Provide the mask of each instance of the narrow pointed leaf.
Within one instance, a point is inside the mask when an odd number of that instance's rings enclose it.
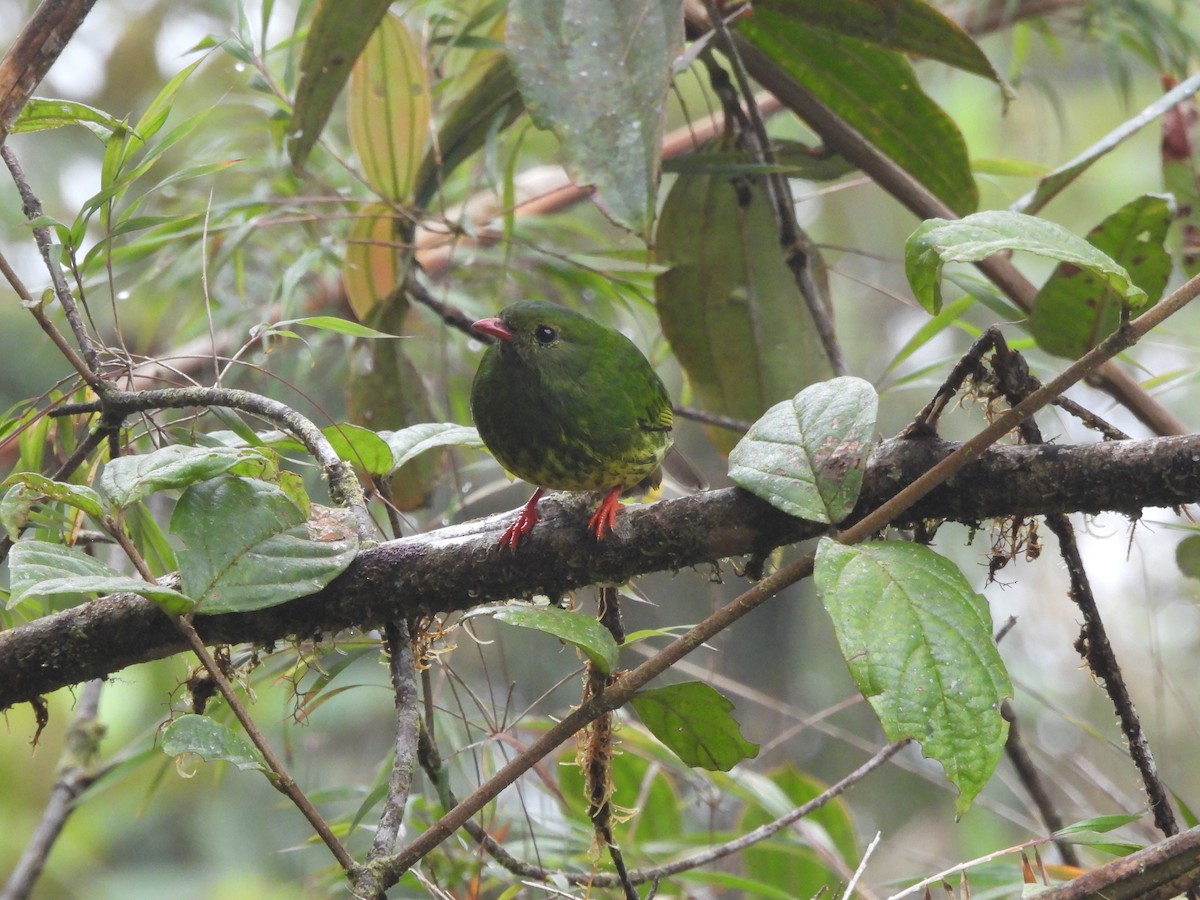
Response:
[[[417,169],[421,162],[427,142],[432,103],[430,89],[421,50],[400,18],[390,14],[382,19],[352,70],[348,95],[348,119],[351,142],[358,156],[367,182],[383,197],[398,202],[408,201],[411,194]]]
[[[878,397],[869,383],[858,378],[840,377],[808,387],[791,400],[777,404],[755,423],[730,454],[729,479],[790,515],[818,522],[838,523],[853,509],[860,489],[865,465],[874,439]]]
[[[875,146],[961,216],[976,210],[979,192],[971,172],[965,141],[954,121],[923,91],[909,62],[902,54],[823,29],[812,27],[774,9],[755,5],[754,15],[742,17],[737,29],[779,69],[836,113]]]
[[[701,682],[686,682],[659,688],[639,691],[630,702],[649,731],[688,765],[714,771],[728,771],[739,762],[756,757],[759,747],[741,737],[739,724],[730,714],[734,704],[709,685]]]
[[[498,133],[514,121],[524,109],[523,103],[512,68],[505,53],[484,54],[484,59],[476,64],[477,72],[467,76],[473,80],[466,92],[449,111],[445,112],[439,128],[436,144],[426,154],[415,177],[414,196],[416,205],[423,209],[433,197],[441,182],[463,162],[483,146],[490,135]]]
[[[123,123],[108,113],[75,101],[43,98],[31,98],[20,111],[10,130],[14,134],[46,130],[73,124],[83,125],[102,138],[125,127]]]
[[[555,637],[578,648],[606,675],[615,669],[618,658],[618,647],[610,632],[594,618],[575,612],[552,606],[536,606],[515,603],[480,607],[467,614],[464,619],[482,615],[487,615],[507,624],[523,628],[535,630]]]
[[[1050,353],[1076,359],[1113,332],[1120,323],[1123,300],[1099,275],[1070,263],[1061,263],[1038,292],[1030,319],[1030,330],[1041,348]],[[1150,306],[1160,298],[1172,270],[1172,260],[1164,245],[1172,217],[1169,198],[1159,195],[1144,195],[1121,207],[1088,233],[1088,242],[1125,268],[1134,284],[1146,293]]]
[[[319,0],[316,11],[310,24],[300,63],[300,82],[298,87],[289,130],[288,151],[294,167],[302,167],[319,138],[355,63],[377,26],[387,13],[392,0],[361,0],[355,4],[351,15],[342,0]]]
[[[1135,284],[1125,269],[1091,244],[1056,224],[1043,219],[1005,211],[985,211],[957,220],[933,219],[926,221],[908,238],[905,248],[906,273],[915,297],[932,315],[938,313],[942,306],[941,283],[942,268],[946,263],[978,261],[1009,250],[1019,250],[1073,264],[1097,274],[1104,285],[1112,289],[1131,310],[1141,309],[1149,300],[1145,291]]]
[[[1009,206],[1012,211],[1030,214],[1038,213],[1057,195],[1076,180],[1094,164],[1144,127],[1167,113],[1180,101],[1185,100],[1200,90],[1200,73],[1196,73],[1148,106],[1137,115],[1127,120],[1076,157],[1063,164],[1044,177],[1034,189]]]
[[[812,27],[826,30],[891,49],[939,61],[999,83],[1001,78],[977,44],[960,26],[925,0],[841,0],[833,4],[825,0],[755,0],[754,9],[756,14],[766,9]]]
[[[890,741],[914,737],[922,746],[924,755],[941,763],[950,781],[960,790],[956,809],[960,816],[990,778],[1003,751],[1008,725],[999,712],[1002,700],[1012,695],[1012,686],[992,638],[992,623],[986,599],[972,591],[960,571],[949,561],[923,546],[900,542],[875,542],[849,546],[823,538],[817,551],[815,582],[833,622],[839,645],[854,680],[875,711]]]
[[[312,316],[289,320],[284,320],[274,323],[273,328],[286,328],[293,325],[298,325],[365,339],[395,339],[399,336],[386,333],[347,319],[336,316]]]
[[[559,139],[569,172],[576,183],[596,185],[598,205],[615,221],[648,238],[655,213],[667,97],[672,65],[683,46],[682,0],[514,0],[509,5],[507,32],[509,55],[524,102],[539,125],[554,132]]]
[[[656,232],[658,259],[669,268],[655,280],[656,305],[664,333],[686,373],[700,405],[708,411],[751,423],[774,404],[791,398],[797,390],[832,374],[807,306],[779,246],[776,222],[764,191],[752,182],[744,182],[745,191],[739,192],[728,178],[704,175],[679,177],[668,194]],[[709,435],[723,452],[731,450],[737,438],[728,431],[712,429]],[[819,271],[820,257],[814,254],[811,262]]]

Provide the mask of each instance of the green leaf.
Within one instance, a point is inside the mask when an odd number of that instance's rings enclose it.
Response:
[[[208,762],[223,761],[231,763],[243,770],[258,770],[269,774],[270,770],[257,749],[247,740],[224,725],[206,716],[191,714],[185,714],[169,722],[162,730],[161,745],[163,752],[170,756],[195,755]]]
[[[487,615],[507,624],[534,630],[551,635],[580,649],[604,674],[610,674],[615,668],[618,658],[618,647],[610,632],[595,619],[583,614],[551,606],[537,606],[513,603],[484,606],[472,610],[464,616],[464,620],[481,615]]]
[[[1038,292],[1030,319],[1030,329],[1040,347],[1047,352],[1070,358],[1081,356],[1114,331],[1120,324],[1123,298],[1091,271],[1062,262]],[[1146,293],[1150,306],[1160,298],[1172,270],[1172,260],[1164,245],[1172,218],[1169,198],[1159,195],[1143,195],[1120,208],[1088,233],[1087,241],[1127,270],[1134,284]]]
[[[939,61],[999,83],[1001,78],[974,40],[953,21],[924,0],[841,0],[833,4],[825,0],[756,0],[754,7],[755,15],[765,9],[817,29],[822,29],[905,53]]]
[[[360,322],[368,320],[380,304],[389,296],[399,283],[400,272],[396,213],[386,204],[370,204],[360,208],[352,224],[348,235],[342,268],[342,276],[348,300],[352,310]],[[357,326],[369,334],[358,335],[365,337],[394,337],[362,326]]]
[[[173,589],[150,583],[138,577],[114,575],[110,576],[73,576],[47,580],[38,584],[35,589],[26,592],[19,600],[34,596],[49,596],[61,594],[89,593],[99,595],[130,593],[145,597],[158,605],[170,614],[181,615],[193,610],[194,605],[190,598]]]
[[[483,449],[484,445],[475,428],[471,426],[464,426],[453,423],[422,423],[396,431],[382,431],[377,434],[386,441],[391,450],[392,458],[391,466],[386,474],[396,471],[418,455],[430,449],[442,446],[460,446],[476,449]]]
[[[52,129],[74,124],[82,125],[102,137],[127,127],[124,123],[106,112],[76,101],[44,98],[30,98],[20,111],[9,132],[15,134]]]
[[[654,219],[668,91],[673,63],[683,47],[682,0],[511,0],[508,7],[507,40],[510,60],[524,101],[536,122],[558,136],[568,171],[577,183],[597,186],[597,204],[614,220],[648,239]]]
[[[785,75],[812,94],[859,132],[862,136],[961,216],[978,208],[978,191],[971,170],[965,141],[955,122],[922,89],[910,64],[903,54],[830,31],[809,26],[774,8],[754,5],[754,15],[741,17],[736,28],[754,45],[745,49],[748,54],[760,52]],[[840,4],[826,4],[831,10]]]
[[[1054,832],[1054,837],[1065,837],[1083,832],[1106,833],[1143,818],[1144,812],[1134,814],[1112,814],[1095,817],[1070,824],[1061,828]]]
[[[686,682],[637,692],[630,703],[649,731],[688,765],[714,771],[728,771],[740,761],[757,757],[759,747],[741,737],[739,723],[729,714],[734,704],[709,685],[701,682]]]
[[[986,599],[972,591],[960,571],[952,563],[923,546],[900,542],[874,542],[848,547],[830,539],[821,539],[816,558],[815,583],[832,618],[841,651],[855,681],[876,712],[890,741],[913,737],[922,744],[924,754],[942,764],[950,781],[960,790],[956,810],[960,816],[989,779],[1003,751],[1008,726],[1000,713],[1001,701],[1012,694],[1011,684],[992,638],[992,624]]]
[[[853,377],[840,377],[808,387],[791,400],[777,404],[755,422],[730,455],[729,477],[734,483],[790,515],[818,522],[837,523],[853,510],[861,485],[864,468],[873,443],[879,398],[869,382]]]
[[[632,726],[620,730],[621,752],[613,755],[611,762],[611,802],[616,810],[636,810],[636,816],[613,816],[613,827],[616,840],[621,846],[645,847],[660,842],[678,842],[685,830],[687,802],[682,798],[677,770],[682,771],[677,759],[671,757],[644,729]],[[587,793],[581,768],[571,760],[564,759],[556,772],[560,792],[574,821],[591,831],[594,825],[586,817]]]
[[[350,320],[334,316],[314,316],[275,322],[272,327],[279,328],[286,328],[293,325],[302,325],[316,329],[344,334],[359,338],[370,339],[397,339],[399,336],[382,332]]]
[[[1183,575],[1187,577],[1200,579],[1200,535],[1192,535],[1181,541],[1176,547],[1175,557],[1177,565]]]
[[[392,464],[392,452],[383,436],[363,427],[351,424],[341,424],[324,428],[322,432],[340,457],[355,466],[373,475],[384,475],[390,472]]]
[[[1136,285],[1123,267],[1083,239],[1047,220],[1004,211],[985,211],[957,220],[933,219],[926,221],[908,238],[905,248],[906,273],[915,297],[932,315],[940,311],[942,303],[940,283],[942,268],[947,263],[980,261],[998,253],[1013,250],[1021,250],[1073,264],[1095,273],[1105,285],[1113,289],[1131,309],[1138,309],[1148,301],[1147,293]]]
[[[9,555],[9,585],[11,593],[8,605],[9,609],[28,597],[40,596],[39,587],[42,583],[67,577],[110,577],[119,575],[113,568],[82,551],[59,544],[35,540],[14,542]]]
[[[320,516],[305,523],[303,513],[281,488],[270,483],[225,475],[190,486],[181,497],[172,515],[171,529],[186,545],[177,554],[184,593],[196,600],[196,612],[208,614],[262,609],[320,590],[349,565],[358,546],[351,514],[343,510],[323,510]]]
[[[299,168],[303,166],[321,134],[354,64],[378,25],[387,13],[392,0],[361,0],[355,4],[351,15],[342,0],[320,0],[310,24],[300,63],[300,79],[289,129],[288,151],[293,165]]]
[[[10,475],[0,486],[11,488],[0,501],[0,521],[11,540],[17,540],[32,508],[46,501],[64,503],[82,511],[98,522],[103,519],[104,511],[100,495],[90,487],[54,481],[38,473],[23,472]]]
[[[833,374],[805,301],[779,247],[777,224],[766,194],[755,182],[743,180],[740,191],[728,178],[712,176],[680,176],[671,189],[664,204],[655,240],[658,259],[670,267],[655,280],[656,306],[664,333],[684,370],[704,410],[745,421],[754,421],[774,404],[792,397],[797,390]],[[729,431],[709,429],[709,436],[724,453],[730,451],[736,439]],[[817,274],[823,268],[818,253],[809,257]],[[823,275],[815,274],[813,282],[823,282]]]
[[[741,854],[742,872],[761,883],[791,886],[793,897],[837,896],[836,889],[844,883],[844,872],[852,869],[860,854],[855,827],[844,798],[836,797],[804,817],[805,828],[803,836],[789,830],[745,849]],[[776,819],[820,796],[829,787],[812,776],[788,766],[767,776],[752,772],[738,772],[737,785],[729,788],[746,799],[746,806],[737,824],[738,832],[744,834]]]
[[[11,594],[8,604],[9,609],[29,598],[81,593],[104,594],[126,592],[141,595],[157,603],[169,612],[177,614],[187,612],[192,605],[189,599],[177,591],[136,578],[122,575],[104,563],[76,549],[53,543],[38,541],[19,541],[14,544],[9,557]]]
[[[351,143],[357,153],[367,182],[383,197],[398,202],[406,202],[410,197],[416,172],[427,145],[432,99],[421,50],[399,17],[387,14],[381,21],[351,71],[347,110]]]
[[[244,463],[258,467],[259,473],[269,464],[259,451],[216,447],[193,447],[182,445],[170,445],[145,454],[125,456],[109,461],[100,475],[99,484],[100,490],[110,503],[119,508],[125,508],[158,491],[182,488],[196,482],[214,478]]]

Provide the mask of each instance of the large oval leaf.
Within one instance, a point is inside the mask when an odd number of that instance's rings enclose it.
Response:
[[[776,221],[765,193],[752,182],[742,182],[740,192],[725,176],[680,176],[665,201],[656,237],[659,260],[669,267],[654,283],[662,330],[684,369],[701,406],[712,413],[753,422],[773,404],[792,397],[797,390],[832,374],[810,313],[779,245]],[[710,435],[719,448],[728,453],[737,439],[731,432],[712,429]]]
[[[957,567],[925,546],[902,542],[872,542],[849,547],[827,538],[819,544],[814,579],[833,622],[841,651],[857,685],[874,709],[890,741],[913,737],[922,744],[924,754],[942,764],[950,781],[960,790],[956,811],[961,815],[993,773],[1005,743],[1008,725],[999,712],[1002,699],[1012,696],[1012,687],[993,639],[990,612],[985,598],[973,592]]]
[[[917,56],[937,60],[999,83],[1000,77],[977,44],[960,26],[925,0],[839,0],[835,4],[824,0],[754,0],[755,14],[769,10],[788,16],[791,20]]]
[[[289,130],[288,151],[294,166],[302,167],[319,138],[355,62],[390,6],[392,0],[357,0],[350,15],[342,0],[319,0],[309,28],[300,63],[300,82],[298,87]]]
[[[874,438],[878,399],[870,383],[857,378],[841,377],[809,387],[792,399],[776,405],[754,424],[730,455],[730,480],[788,514],[813,521],[836,524],[853,510],[861,487],[864,468]]]
[[[196,611],[207,614],[262,609],[320,590],[349,565],[358,546],[352,518],[345,510],[323,510],[320,517],[306,523],[301,509],[276,484],[224,475],[216,479],[193,485],[184,492],[172,515],[171,530],[187,545],[177,553],[184,593],[196,600]]]
[[[654,217],[667,98],[672,66],[683,45],[682,0],[512,0],[509,5],[507,40],[510,59],[522,97],[536,122],[558,136],[569,172],[577,183],[597,186],[597,203],[613,220],[648,238]]]

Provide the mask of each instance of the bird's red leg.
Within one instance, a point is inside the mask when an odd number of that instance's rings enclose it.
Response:
[[[615,529],[617,512],[621,508],[620,497],[624,488],[617,486],[612,489],[606,494],[598,508],[589,521],[588,526],[589,530],[595,535],[597,540],[602,540],[607,533]]]
[[[513,524],[509,526],[501,536],[499,541],[500,545],[516,550],[522,538],[530,533],[538,520],[536,505],[544,493],[544,489],[538,487],[534,493],[521,510]]]

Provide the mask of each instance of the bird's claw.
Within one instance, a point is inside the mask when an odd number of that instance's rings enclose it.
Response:
[[[538,502],[544,492],[540,487],[522,508],[514,522],[504,531],[499,540],[499,544],[515,551],[523,538],[529,534],[539,520],[536,508]]]
[[[615,530],[617,513],[621,506],[620,497],[622,489],[618,486],[606,494],[600,505],[589,521],[588,526],[589,531],[594,534],[597,540],[603,540],[606,534]]]

